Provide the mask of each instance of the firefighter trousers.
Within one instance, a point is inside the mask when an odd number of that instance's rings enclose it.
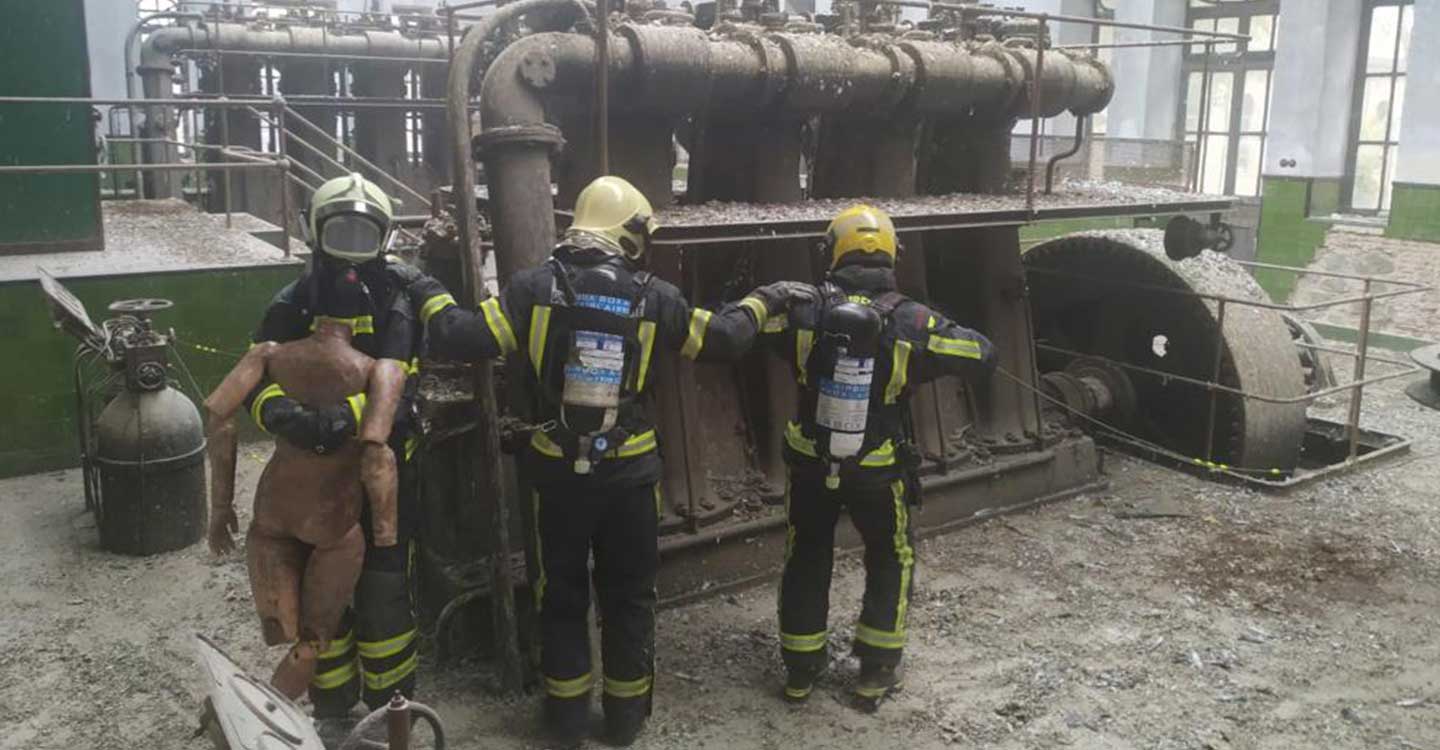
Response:
[[[847,511],[864,544],[865,585],[861,615],[855,631],[854,652],[865,663],[893,666],[899,664],[906,639],[906,618],[914,574],[915,557],[909,523],[909,509],[906,486],[901,478],[846,480],[835,490],[826,489],[822,475],[792,471],[786,497],[787,529],[784,570],[781,583],[779,609],[782,656],[787,669],[816,675],[828,664],[828,616],[836,524],[842,511]]]
[[[414,697],[418,659],[418,638],[411,585],[412,557],[417,520],[416,467],[412,461],[399,462],[398,542],[394,547],[375,548],[367,509],[361,516],[367,544],[362,570],[351,604],[334,638],[321,653],[309,693],[317,717],[344,717],[360,697],[371,710],[384,706],[397,691],[409,698]]]
[[[594,682],[587,621],[592,577],[599,604],[604,703],[607,716],[639,712],[648,714],[653,680],[655,587],[658,558],[657,524],[661,501],[659,484],[614,487],[569,483],[540,485],[531,495],[538,572],[533,591],[539,618],[542,674],[547,696],[547,717],[560,729],[584,727],[588,722],[591,686]],[[593,575],[588,564],[593,551]]]

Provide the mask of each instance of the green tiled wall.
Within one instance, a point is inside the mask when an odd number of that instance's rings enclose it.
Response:
[[[1389,222],[1385,233],[1387,237],[1430,242],[1440,242],[1440,186],[1398,183],[1393,184],[1392,200]]]
[[[0,414],[6,415],[4,429],[0,431],[0,477],[45,471],[76,465],[78,458],[74,425],[75,411],[72,365],[76,341],[52,327],[48,310],[37,282],[0,283],[0,324],[7,333],[7,366],[0,369]],[[246,349],[250,333],[275,292],[299,273],[295,265],[65,280],[66,286],[82,300],[96,323],[106,318],[106,305],[117,299],[155,296],[175,301],[175,307],[154,317],[158,327],[174,329],[181,341],[223,350],[228,354],[212,354],[180,344],[180,354],[203,390],[208,391],[226,374],[236,355]]]
[[[1263,182],[1263,198],[1257,245],[1257,259],[1262,262],[1302,267],[1308,264],[1323,241],[1328,225],[1307,219],[1312,215],[1329,215],[1338,204],[1339,188],[1338,181],[1303,178],[1266,177]],[[1287,300],[1296,282],[1295,274],[1258,268],[1254,276],[1277,303]]]

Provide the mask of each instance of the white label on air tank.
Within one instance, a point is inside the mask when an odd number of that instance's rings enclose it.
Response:
[[[874,370],[874,359],[840,356],[832,378],[820,378],[815,423],[832,431],[829,453],[836,457],[854,456],[860,450],[867,421],[870,393]]]
[[[565,368],[565,379],[562,399],[565,404],[609,408],[618,405],[624,366],[624,338],[618,335],[588,331],[577,331],[574,338],[575,344]]]

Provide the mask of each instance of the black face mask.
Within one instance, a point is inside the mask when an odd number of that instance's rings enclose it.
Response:
[[[312,308],[313,315],[347,319],[375,314],[374,291],[377,280],[382,290],[385,282],[383,260],[372,261],[361,264],[353,264],[317,253],[312,256],[314,263],[310,272]]]

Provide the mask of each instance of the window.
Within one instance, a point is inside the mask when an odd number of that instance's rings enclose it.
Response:
[[[1351,124],[1352,133],[1347,182],[1347,205],[1356,212],[1375,213],[1389,211],[1400,125],[1406,92],[1406,74],[1413,13],[1410,0],[1368,0],[1361,34],[1362,46]]]
[[[338,144],[353,148],[355,144],[354,135],[355,118],[353,110],[342,110],[336,115],[334,137]],[[334,70],[336,96],[343,98],[353,97],[353,74],[347,65]],[[345,164],[346,156],[343,150],[336,148],[335,160]]]
[[[176,10],[176,0],[139,0],[137,8],[138,12],[142,15],[158,12],[163,12]]]
[[[424,149],[422,115],[421,111],[407,110],[405,114],[405,134],[406,152],[409,163],[418,165],[422,162]],[[405,74],[405,98],[412,100],[422,98],[420,74],[417,70],[412,69]]]
[[[260,70],[260,82],[261,94],[267,98],[274,97],[282,91],[280,70],[272,65],[267,64]],[[268,117],[259,117],[260,135],[260,150],[269,153],[279,153],[280,149],[278,135],[274,124]]]
[[[1249,196],[1258,195],[1267,130],[1279,0],[1229,0],[1225,2],[1190,0],[1186,24],[1193,29],[1249,36],[1249,42],[1217,41],[1207,64],[1205,43],[1198,43],[1185,46],[1186,94],[1182,102],[1185,143],[1193,144],[1198,191]]]

